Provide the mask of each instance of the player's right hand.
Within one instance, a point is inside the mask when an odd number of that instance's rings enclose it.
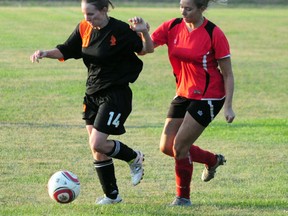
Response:
[[[41,59],[47,55],[47,54],[46,52],[41,50],[38,50],[34,52],[30,57],[30,59],[32,63],[37,62],[39,63],[39,59]]]

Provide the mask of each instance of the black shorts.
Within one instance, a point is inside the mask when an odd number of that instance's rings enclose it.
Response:
[[[99,131],[111,135],[119,135],[125,133],[125,129],[124,124],[126,120],[131,112],[132,108],[132,92],[129,86],[125,86],[123,87],[111,88],[100,93],[92,95],[85,95],[83,103],[83,120],[85,120],[87,125],[91,125]]]
[[[216,116],[220,111],[223,106],[225,99],[217,100],[193,100],[178,96],[172,100],[167,116],[167,118],[184,118],[186,111],[200,124],[206,128],[209,124]]]

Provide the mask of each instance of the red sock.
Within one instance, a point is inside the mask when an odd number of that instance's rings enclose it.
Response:
[[[189,157],[179,160],[175,160],[175,165],[176,185],[176,196],[188,199],[190,199],[190,185],[192,178],[193,168],[193,164]]]
[[[210,167],[215,165],[217,161],[216,155],[208,151],[206,151],[193,144],[190,149],[189,151],[193,162],[196,162],[208,165]]]

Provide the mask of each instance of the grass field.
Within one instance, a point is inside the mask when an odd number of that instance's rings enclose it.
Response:
[[[37,49],[48,49],[64,41],[83,17],[79,7],[0,7],[0,168],[0,216],[25,215],[84,215],[205,215],[254,215],[268,216],[273,215],[288,215],[288,161],[287,157],[288,129],[287,76],[288,36],[288,8],[210,8],[204,15],[220,26],[226,34],[230,42],[235,79],[235,90],[234,107],[237,117],[232,125],[226,125],[222,112],[197,142],[198,146],[226,155],[227,165],[220,168],[215,179],[208,183],[202,183],[200,177],[203,166],[195,163],[191,198],[194,205],[190,208],[169,207],[168,205],[174,198],[175,185],[174,180],[174,161],[160,153],[158,146],[163,124],[169,104],[174,95],[174,81],[168,61],[165,47],[158,48],[154,54],[141,57],[145,63],[144,70],[136,83],[132,85],[134,92],[134,109],[126,124],[127,133],[120,137],[114,137],[145,153],[145,177],[142,183],[135,188],[130,185],[129,167],[123,162],[115,161],[116,171],[120,193],[124,200],[122,204],[110,206],[95,206],[94,201],[102,192],[92,164],[92,159],[88,144],[84,123],[81,119],[82,101],[85,88],[86,71],[81,61],[70,60],[65,63],[47,59],[38,64],[29,63],[29,56]],[[81,182],[81,194],[73,203],[65,205],[56,204],[48,196],[46,185],[51,174],[60,169],[67,169],[77,174]],[[150,23],[152,31],[165,20],[179,16],[178,8],[115,8],[109,15],[125,20],[136,15],[144,17]]]

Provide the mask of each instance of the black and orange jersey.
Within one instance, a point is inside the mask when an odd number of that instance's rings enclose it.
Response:
[[[142,51],[143,46],[141,38],[139,37],[137,33],[130,29],[130,26],[126,23],[111,17],[108,24],[103,28],[99,30],[92,27],[89,23],[84,20],[80,22],[65,43],[57,45],[57,47],[63,55],[65,60],[72,58],[77,59],[83,58],[82,59],[88,70],[88,75],[86,85],[86,94],[90,95],[113,86],[122,86],[134,82],[138,77],[143,67],[143,62],[138,58],[136,54]]]
[[[159,45],[167,44],[169,58],[176,80],[176,92],[177,96],[182,96],[190,99],[203,100],[213,99],[216,100],[222,99],[225,95],[224,82],[223,77],[218,67],[217,60],[223,58],[230,57],[230,50],[228,42],[223,32],[214,24],[205,18],[203,24],[191,32],[189,32],[182,18],[175,18],[165,22],[156,29],[151,36],[154,42]]]

